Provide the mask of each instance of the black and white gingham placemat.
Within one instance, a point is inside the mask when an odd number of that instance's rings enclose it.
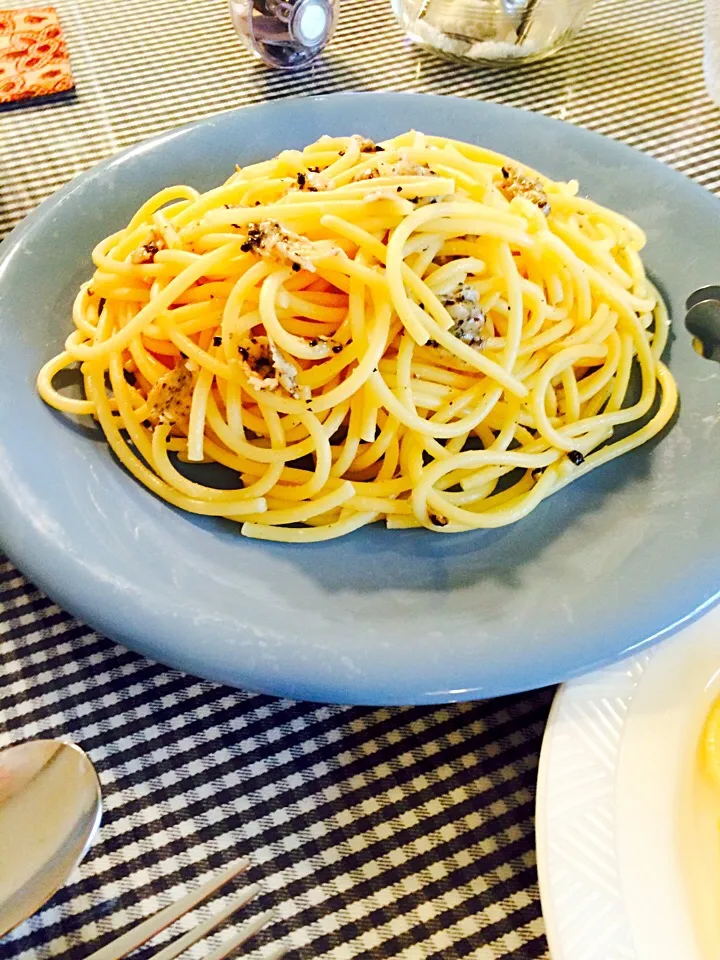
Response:
[[[78,879],[55,897],[50,906],[0,944],[0,956],[26,959],[62,955],[81,957],[124,925],[160,907],[210,871],[247,851],[253,858],[252,878],[264,884],[256,909],[277,909],[271,937],[285,936],[303,958],[398,957],[543,957],[545,945],[537,899],[532,814],[537,759],[550,691],[479,705],[371,710],[302,704],[230,690],[159,667],[96,636],[61,612],[7,565],[0,567],[0,604],[4,604],[0,706],[5,743],[29,737],[68,736],[86,748],[98,768],[105,796],[105,815],[100,839],[81,868]]]
[[[97,636],[57,608],[0,558],[0,746],[31,737],[69,737],[87,749],[99,769],[106,803],[101,837],[70,884],[41,912],[0,943],[1,960],[81,959],[123,927],[175,898],[240,853],[249,853],[264,891],[255,910],[275,906],[278,920],[265,941],[282,936],[307,960],[357,958],[547,958],[536,881],[532,815],[538,752],[552,692],[449,707],[367,710],[300,704],[229,690],[157,666]],[[240,50],[223,0],[56,0],[67,36],[78,88],[74,95],[7,108],[0,112],[0,236],[59,185],[113,151],[182,122],[240,104],[309,92],[391,88],[487,98],[539,110],[604,132],[646,150],[720,193],[720,113],[703,94],[701,0],[599,0],[579,42],[557,60],[519,70],[476,71],[430,57],[404,42],[387,0],[343,0],[340,28],[322,63],[295,77],[269,72]]]

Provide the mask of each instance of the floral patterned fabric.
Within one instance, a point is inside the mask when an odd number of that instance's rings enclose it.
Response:
[[[50,6],[9,10],[0,10],[0,104],[71,90],[74,86],[67,50],[56,10]]]

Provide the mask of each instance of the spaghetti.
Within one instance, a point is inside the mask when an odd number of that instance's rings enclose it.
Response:
[[[640,262],[645,235],[634,223],[577,195],[577,184],[553,182],[486,149],[413,131],[378,145],[361,137],[329,138],[236,171],[224,185],[201,194],[187,186],[169,187],[145,202],[126,227],[99,243],[92,254],[96,269],[73,303],[74,331],[37,377],[41,398],[60,411],[96,417],[117,459],[148,489],[184,511],[238,520],[245,536],[294,542],[325,541],[381,519],[391,528],[420,527],[451,533],[514,523],[572,480],[651,439],[666,425],[678,402],[674,380],[661,360],[668,329],[667,315]],[[182,462],[220,463],[238,478],[233,490],[187,479]],[[61,369],[79,363],[86,399],[65,396],[52,383]]]

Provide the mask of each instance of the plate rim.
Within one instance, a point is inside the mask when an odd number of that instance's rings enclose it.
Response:
[[[553,700],[542,740],[536,785],[535,813],[536,860],[541,908],[551,960],[576,960],[567,945],[561,922],[562,910],[557,907],[556,892],[550,865],[551,830],[550,825],[551,809],[548,797],[551,781],[555,781],[557,774],[557,755],[558,739],[562,737],[561,725],[565,722],[567,709],[578,691],[585,685],[596,690],[592,703],[599,703],[610,698],[616,703],[622,700],[623,721],[617,733],[621,738],[637,683],[633,683],[626,692],[618,693],[621,679],[639,671],[637,678],[639,682],[649,661],[662,647],[657,645],[644,652],[587,674],[560,686]],[[572,803],[572,810],[588,811],[603,820],[613,839],[603,851],[607,862],[619,873],[616,844],[616,813],[612,795],[606,788],[604,797],[588,801],[577,798]],[[616,920],[622,931],[617,935],[625,940],[631,937],[629,918],[621,902],[622,913]],[[588,951],[582,960],[608,960],[606,953]],[[619,766],[619,745],[613,758],[612,785],[613,789]],[[574,879],[580,887],[586,879],[584,870],[577,868]],[[639,960],[634,952],[618,954],[617,960]],[[575,745],[580,749],[578,730],[571,730],[564,735],[569,738],[575,735]],[[601,911],[605,917],[607,909],[613,905],[609,896]],[[607,944],[601,944],[602,950],[606,950]]]

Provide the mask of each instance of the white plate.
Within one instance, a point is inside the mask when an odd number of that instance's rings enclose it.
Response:
[[[536,821],[540,890],[552,960],[718,960],[720,956],[720,801],[700,774],[697,751],[705,717],[720,689],[720,610],[715,609],[662,645],[565,685],[556,697],[545,734],[538,783]]]

